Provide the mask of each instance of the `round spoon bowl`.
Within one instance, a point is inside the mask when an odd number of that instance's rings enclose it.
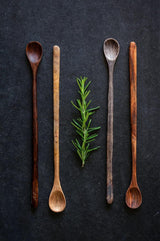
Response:
[[[108,38],[110,39],[106,39],[104,42],[104,52],[105,56],[108,61],[115,61],[117,58],[119,54],[120,45],[119,45],[118,41],[112,38]]]
[[[30,63],[35,64],[39,63],[41,61],[42,55],[42,47],[40,43],[36,41],[28,43],[27,47],[26,48],[26,54],[30,62]]]
[[[129,208],[135,209],[139,207],[141,205],[142,201],[142,196],[139,188],[137,187],[129,187],[126,193],[126,203]]]
[[[62,191],[60,190],[53,190],[50,195],[49,200],[49,206],[52,211],[57,212],[61,212],[65,209],[66,205],[66,202],[65,197]]]

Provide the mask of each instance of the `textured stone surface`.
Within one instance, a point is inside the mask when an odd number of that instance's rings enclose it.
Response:
[[[160,4],[158,0],[135,1],[99,0],[83,0],[79,1],[67,0],[44,1],[40,0],[15,0],[11,1],[1,0],[0,15],[1,20],[0,29],[0,139],[0,241],[7,241],[68,241],[72,240],[77,241],[104,241],[136,241],[160,241],[160,191],[159,187],[160,153],[160,83],[159,79],[160,45],[160,33],[159,29],[160,15]],[[102,126],[96,143],[102,148],[91,155],[84,169],[80,168],[80,161],[77,157],[70,141],[75,135],[70,120],[77,115],[69,100],[77,98],[77,86],[75,82],[75,76],[86,76],[92,81],[90,97],[93,97],[93,107],[96,103],[102,107],[95,115],[94,124]],[[138,180],[143,196],[143,203],[140,209],[135,211],[129,210],[125,205],[124,201],[125,193],[129,185],[131,173],[130,128],[129,97],[129,79],[128,50],[130,41],[136,41],[138,52],[138,129],[137,164]],[[51,212],[48,207],[48,199],[53,181],[52,97],[52,47],[55,43],[61,47],[60,109],[60,161],[61,181],[67,202],[67,207],[64,213],[58,215]],[[106,131],[108,78],[107,65],[102,50],[103,40],[108,37],[114,37],[119,41],[121,49],[115,68],[114,79],[114,143],[113,166],[114,190],[114,204],[108,207],[105,200],[106,192]],[[39,68],[38,77],[38,110],[39,132],[39,208],[35,211],[31,210],[30,203],[32,160],[32,88],[31,71],[25,55],[25,49],[27,42],[37,39],[43,46],[43,58]]]

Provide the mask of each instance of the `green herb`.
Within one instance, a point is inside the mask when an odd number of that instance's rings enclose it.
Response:
[[[99,135],[95,133],[93,133],[101,128],[99,127],[91,127],[91,116],[94,114],[95,110],[99,109],[99,106],[98,106],[94,108],[88,108],[92,100],[86,101],[86,99],[90,93],[90,89],[89,91],[88,88],[91,83],[91,81],[90,81],[86,84],[87,77],[81,77],[76,79],[79,89],[78,93],[80,94],[80,99],[77,99],[77,105],[75,105],[71,100],[72,105],[80,112],[80,116],[77,120],[73,119],[71,123],[75,127],[81,141],[77,140],[76,138],[74,142],[72,139],[73,146],[74,145],[77,150],[77,152],[82,162],[82,168],[84,165],[86,160],[91,152],[98,149],[100,147],[99,146],[92,148],[90,148],[90,143],[95,140],[95,138]]]

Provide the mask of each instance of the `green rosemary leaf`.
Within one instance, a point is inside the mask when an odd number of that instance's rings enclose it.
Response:
[[[88,112],[99,109],[100,107],[101,106],[96,106],[98,107],[92,108],[87,110]]]
[[[72,100],[71,102],[72,104],[76,109],[80,111],[80,107],[79,109],[73,102]]]
[[[77,84],[78,84],[80,91],[81,89],[81,80],[77,78]]]
[[[97,146],[97,147],[90,149],[88,149],[88,153],[89,152],[96,150],[100,148],[100,146]]]
[[[73,119],[72,121],[79,127],[81,128],[81,126],[77,121]],[[71,121],[71,123],[72,123],[72,122]]]
[[[72,143],[75,147],[77,150],[78,147],[74,141],[72,139]]]
[[[88,136],[87,140],[89,140],[98,136],[98,134],[93,134],[89,136]]]
[[[77,129],[81,131],[81,128],[76,125],[75,123],[71,122],[72,125]]]
[[[77,98],[77,102],[79,106],[80,109],[82,106],[81,101],[78,99]]]
[[[81,131],[76,130],[76,131],[83,139],[83,136],[84,138],[83,133],[79,132]]]
[[[89,113],[86,113],[86,118],[85,116],[84,123],[86,123],[88,121]]]
[[[81,150],[81,147],[79,142],[76,138],[75,140],[77,145],[80,150]]]
[[[79,149],[77,149],[77,152],[80,158],[82,159],[81,153]]]
[[[90,119],[88,123],[88,130],[90,126],[92,120]]]
[[[88,142],[88,145],[86,147],[86,151],[87,151],[90,145]]]
[[[85,91],[84,96],[85,96],[85,100],[90,93],[90,89],[89,91]]]
[[[92,111],[94,112],[88,112],[90,116],[91,115],[92,115],[96,112]]]
[[[91,83],[91,82],[90,80],[84,89],[85,91]]]
[[[90,106],[91,101],[92,100],[88,101],[87,105],[86,103],[86,108],[88,108],[89,104]]]
[[[89,139],[91,140],[87,140],[86,143],[89,143],[95,140],[96,139]]]
[[[90,128],[88,129],[88,133],[92,132],[93,131],[99,130],[101,127],[93,127],[95,128]]]
[[[99,127],[91,127],[91,120],[90,116],[94,114],[95,110],[99,109],[99,106],[98,106],[94,108],[87,109],[91,102],[91,100],[88,101],[86,100],[89,94],[90,94],[90,90],[87,90],[87,89],[91,83],[91,81],[90,81],[86,84],[87,78],[85,77],[81,77],[76,79],[78,87],[79,87],[78,92],[80,95],[80,99],[77,99],[77,102],[78,106],[73,103],[73,101],[71,101],[72,105],[80,112],[80,117],[76,119],[78,120],[73,119],[71,123],[76,129],[77,134],[79,135],[79,139],[74,139],[76,140],[72,142],[77,151],[77,153],[80,158],[82,162],[82,166],[84,166],[86,161],[88,157],[91,152],[98,149],[100,147],[90,148],[90,143],[94,141],[98,134],[94,133],[93,132],[98,130],[101,128]],[[91,131],[93,134],[90,134]]]

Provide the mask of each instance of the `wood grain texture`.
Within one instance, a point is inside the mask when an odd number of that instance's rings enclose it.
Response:
[[[53,104],[54,110],[53,108],[54,120],[54,133],[53,131],[54,139],[54,181],[52,189],[49,198],[49,206],[52,211],[57,213],[61,212],[65,209],[66,205],[66,200],[60,183],[59,164],[59,87],[60,67],[60,49],[58,46],[54,46],[53,49]]]
[[[137,49],[135,41],[130,43],[129,56],[129,62],[130,80],[130,105],[131,123],[131,139],[132,157],[132,180],[134,183],[135,184],[137,183],[136,170],[136,158],[137,140]]]
[[[135,209],[139,207],[141,205],[142,201],[142,196],[137,181],[136,166],[136,162],[137,154],[136,156],[137,142],[137,49],[135,41],[130,43],[129,54],[129,62],[130,82],[130,103],[131,123],[131,138],[132,158],[132,177],[130,185],[126,193],[126,203],[129,208]]]
[[[54,182],[59,182],[59,85],[60,67],[60,49],[58,46],[54,46],[53,49],[53,101],[54,125]]]
[[[112,167],[113,149],[113,101],[114,97],[113,86],[113,73],[114,65],[109,63],[110,64],[109,69],[109,82],[108,99],[108,113],[107,130],[107,197],[106,197],[108,204],[111,204],[113,201],[113,180]]]
[[[33,169],[32,186],[32,205],[35,209],[38,205],[38,121],[37,104],[37,69],[34,65],[32,68],[33,72]]]
[[[107,202],[108,204],[112,204],[113,200],[113,178],[112,169],[113,149],[113,109],[114,103],[113,105],[114,99],[113,80],[113,76],[114,66],[117,58],[119,54],[120,48],[118,41],[112,38],[109,38],[104,41],[103,51],[104,49],[104,54],[106,58],[108,64],[109,74],[109,80],[108,99],[108,111],[107,130],[107,198],[106,196]]]
[[[33,163],[32,182],[32,207],[36,208],[38,205],[38,124],[37,101],[37,75],[38,67],[42,57],[42,47],[40,43],[36,41],[31,41],[33,42],[29,42],[26,47],[26,54],[31,66],[32,70],[33,78],[32,85],[33,107]]]

